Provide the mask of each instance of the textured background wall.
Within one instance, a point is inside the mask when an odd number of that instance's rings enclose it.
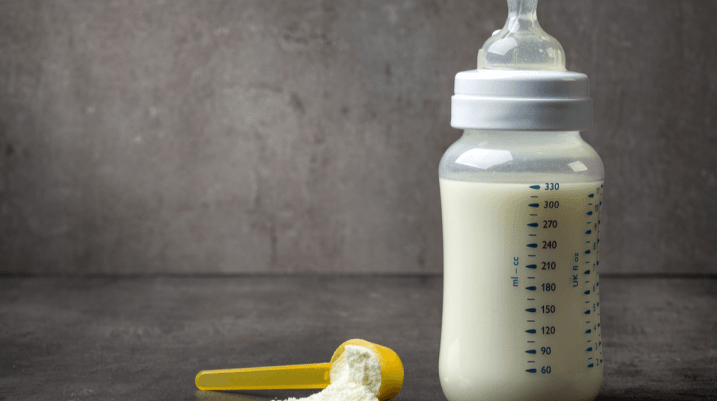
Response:
[[[507,9],[504,1],[4,1],[0,6],[0,272],[382,272],[442,272],[442,253],[437,166],[443,151],[461,135],[449,125],[453,77],[457,71],[473,69],[478,48],[492,31],[503,26]],[[717,123],[714,111],[717,107],[717,1],[636,1],[540,0],[538,13],[542,26],[566,48],[568,69],[589,74],[594,102],[595,127],[582,135],[602,155],[606,168],[601,268],[603,272],[716,273]]]

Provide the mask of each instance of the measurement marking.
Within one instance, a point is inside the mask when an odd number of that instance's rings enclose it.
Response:
[[[590,347],[585,350],[588,352],[592,352],[592,347]]]
[[[585,281],[585,283],[589,283],[591,281],[587,280],[589,281]]]
[[[537,248],[537,243],[532,243],[534,244],[527,244],[527,247],[533,248]]]
[[[584,292],[584,294],[589,295],[590,294],[590,290],[588,290]]]
[[[526,333],[535,334],[536,332],[536,330],[534,329],[528,329],[530,330],[525,330]]]
[[[532,301],[536,300],[533,298],[528,298],[527,300]]]
[[[529,279],[535,279],[535,277],[526,277]]]
[[[537,189],[540,189],[540,185],[533,185],[528,188],[539,190]]]
[[[591,329],[589,329],[585,331],[586,334],[590,334],[591,333]]]
[[[532,227],[538,227],[538,223],[531,223],[527,224],[527,226]]]
[[[589,198],[593,198],[594,196],[594,194],[589,194],[588,196]]]
[[[530,207],[537,208],[539,207],[539,203],[532,203],[527,205]],[[591,213],[590,211],[589,213]]]
[[[586,231],[586,234],[590,235],[592,231],[591,230],[587,230],[589,231]]]
[[[527,320],[527,322],[535,322],[535,320]]]
[[[588,205],[593,205],[593,203],[589,203]]]
[[[586,310],[584,313],[585,315],[586,313],[586,315],[591,313],[591,311],[590,310]]]
[[[535,363],[535,361],[526,361],[529,363]]]
[[[590,270],[587,270],[583,273],[586,274],[590,274]]]
[[[530,214],[530,216],[537,216],[537,214]]]
[[[587,340],[587,342],[591,342],[591,340]]]
[[[530,287],[526,287],[525,289],[530,291],[534,291],[536,290],[536,286],[528,286]]]
[[[535,341],[526,341],[529,343],[535,343]]]
[[[538,198],[538,196],[531,196],[531,198]]]
[[[588,214],[586,215],[590,216],[594,213],[591,211],[590,211],[586,213]]]
[[[525,309],[525,311],[530,312],[536,312],[536,308],[527,308],[529,309]]]
[[[536,350],[527,350],[524,352],[531,354],[536,354]]]
[[[590,368],[594,367],[593,366],[593,363],[591,363],[587,366]]]
[[[536,373],[537,371],[537,369],[527,369],[526,372],[531,373]]]
[[[589,301],[585,301],[585,303],[589,303],[591,301],[587,300]]]
[[[526,268],[532,269],[536,269],[537,267],[537,265],[533,264],[529,265],[526,265]],[[533,254],[532,256],[534,256]]]
[[[587,224],[591,224],[593,222],[589,221],[588,220]]]
[[[585,253],[585,254],[589,254],[592,252],[590,250],[586,250]]]
[[[536,234],[529,234],[529,236],[536,236]],[[590,242],[589,240],[588,243]]]
[[[527,255],[530,257],[534,257],[537,255]]]
[[[588,241],[585,242],[589,244],[590,242],[592,242],[588,240]]]
[[[585,322],[589,324],[591,322],[589,321]]]

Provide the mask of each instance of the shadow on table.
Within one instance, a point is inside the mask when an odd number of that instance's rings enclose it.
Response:
[[[197,401],[271,401],[272,398],[253,396],[255,395],[247,395],[232,393],[217,391],[207,391],[197,390],[195,394]]]
[[[690,391],[668,390],[664,391],[641,389],[622,391],[618,394],[602,394],[594,401],[653,401],[668,400],[672,401],[701,400],[712,400],[717,399],[717,390],[699,389],[695,389],[695,391]]]

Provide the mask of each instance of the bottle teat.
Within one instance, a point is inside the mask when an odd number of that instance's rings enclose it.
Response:
[[[479,51],[478,56],[478,69],[517,70],[539,70],[566,71],[565,64],[565,53],[560,43],[541,28],[537,19],[536,9],[538,0],[508,0],[509,14],[505,25],[501,30],[494,32]]]

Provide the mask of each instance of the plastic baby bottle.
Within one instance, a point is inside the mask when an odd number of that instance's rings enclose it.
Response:
[[[445,151],[439,166],[444,251],[444,293],[439,365],[440,384],[448,401],[478,400],[593,400],[598,394],[603,376],[598,267],[600,218],[604,171],[600,157],[578,132],[592,126],[592,106],[587,75],[566,71],[563,47],[540,28],[536,16],[537,0],[508,0],[509,16],[505,26],[486,41],[478,56],[478,69],[456,74],[451,126],[464,130],[462,137]]]

